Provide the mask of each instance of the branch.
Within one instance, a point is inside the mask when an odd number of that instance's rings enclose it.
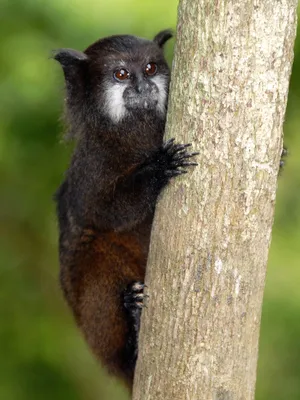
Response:
[[[148,262],[146,281],[149,297],[148,306],[143,313],[133,399],[138,400],[208,400],[246,400],[254,398],[261,310],[268,252],[271,237],[278,170],[282,145],[282,129],[286,105],[296,29],[296,0],[198,0],[182,0],[179,6],[177,36],[166,137],[175,137],[178,142],[192,142],[194,150],[200,151],[198,158],[199,165],[189,174],[173,182],[165,192],[157,207]]]

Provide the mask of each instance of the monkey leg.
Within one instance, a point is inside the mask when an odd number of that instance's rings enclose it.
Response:
[[[137,352],[137,339],[139,318],[134,321],[132,317],[133,307],[129,313],[124,304],[126,298],[123,296],[133,282],[143,281],[146,257],[136,238],[128,233],[120,233],[111,232],[101,235],[96,234],[89,243],[84,240],[72,252],[61,252],[61,283],[67,300],[73,311],[76,320],[94,354],[107,368],[110,372],[119,376],[125,380],[130,388],[132,382]]]

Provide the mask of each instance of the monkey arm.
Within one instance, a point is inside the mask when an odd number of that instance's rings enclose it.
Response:
[[[106,200],[107,206],[108,204],[111,212],[104,212],[105,218],[110,218],[110,226],[114,229],[129,229],[134,226],[139,222],[143,221],[146,216],[153,213],[158,195],[171,178],[187,172],[184,168],[188,166],[197,165],[197,163],[189,161],[189,159],[199,153],[189,153],[187,149],[190,145],[175,144],[173,138],[165,143],[156,151],[149,155],[143,163],[134,166],[129,169],[126,175],[121,176],[114,182],[113,187]]]

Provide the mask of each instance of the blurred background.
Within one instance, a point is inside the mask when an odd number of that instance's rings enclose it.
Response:
[[[124,400],[128,398],[123,388],[114,380],[101,371],[84,343],[62,298],[58,283],[57,229],[52,196],[61,180],[69,158],[70,148],[61,142],[62,125],[59,121],[63,99],[63,79],[59,65],[49,58],[50,50],[61,47],[71,47],[82,50],[99,37],[119,33],[128,33],[151,38],[161,29],[176,26],[177,0],[143,2],[139,0],[94,0],[50,0],[0,0],[0,179],[1,183],[0,304],[0,400]],[[300,138],[300,36],[295,49],[295,58],[285,128],[285,141],[290,153],[279,183],[273,239],[270,255],[263,311],[256,400],[300,400]],[[172,43],[166,49],[170,61],[172,54]]]

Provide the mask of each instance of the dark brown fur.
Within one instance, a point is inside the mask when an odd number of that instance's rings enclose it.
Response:
[[[61,260],[61,280],[67,300],[74,312],[78,325],[82,330],[87,341],[95,354],[108,368],[110,372],[124,378],[126,382],[131,382],[133,377],[133,367],[129,361],[130,357],[126,350],[127,341],[130,333],[126,311],[123,306],[122,294],[127,286],[137,280],[141,282],[144,278],[148,246],[150,222],[144,226],[139,227],[145,238],[138,237],[135,233],[122,233],[108,232],[100,235],[95,230],[85,230],[72,250],[69,245],[62,253]]]
[[[56,195],[60,235],[60,247],[61,283],[65,296],[78,324],[95,355],[113,373],[121,377],[131,388],[137,352],[137,339],[140,311],[139,305],[130,289],[133,283],[144,280],[151,228],[155,206],[158,195],[171,178],[185,172],[181,167],[192,165],[188,160],[193,155],[186,152],[185,146],[177,145],[172,141],[163,144],[165,114],[158,114],[155,109],[130,112],[118,125],[110,120],[102,109],[103,94],[108,83],[112,85],[113,72],[108,69],[120,56],[131,65],[135,63],[137,67],[151,61],[157,64],[159,73],[168,79],[169,70],[163,55],[162,47],[165,41],[170,38],[170,33],[166,31],[159,33],[153,41],[127,36],[106,38],[89,47],[84,53],[68,49],[57,51],[55,57],[63,67],[67,89],[66,108],[70,134],[77,140],[71,163],[64,180]],[[133,301],[128,305],[128,299]]]

